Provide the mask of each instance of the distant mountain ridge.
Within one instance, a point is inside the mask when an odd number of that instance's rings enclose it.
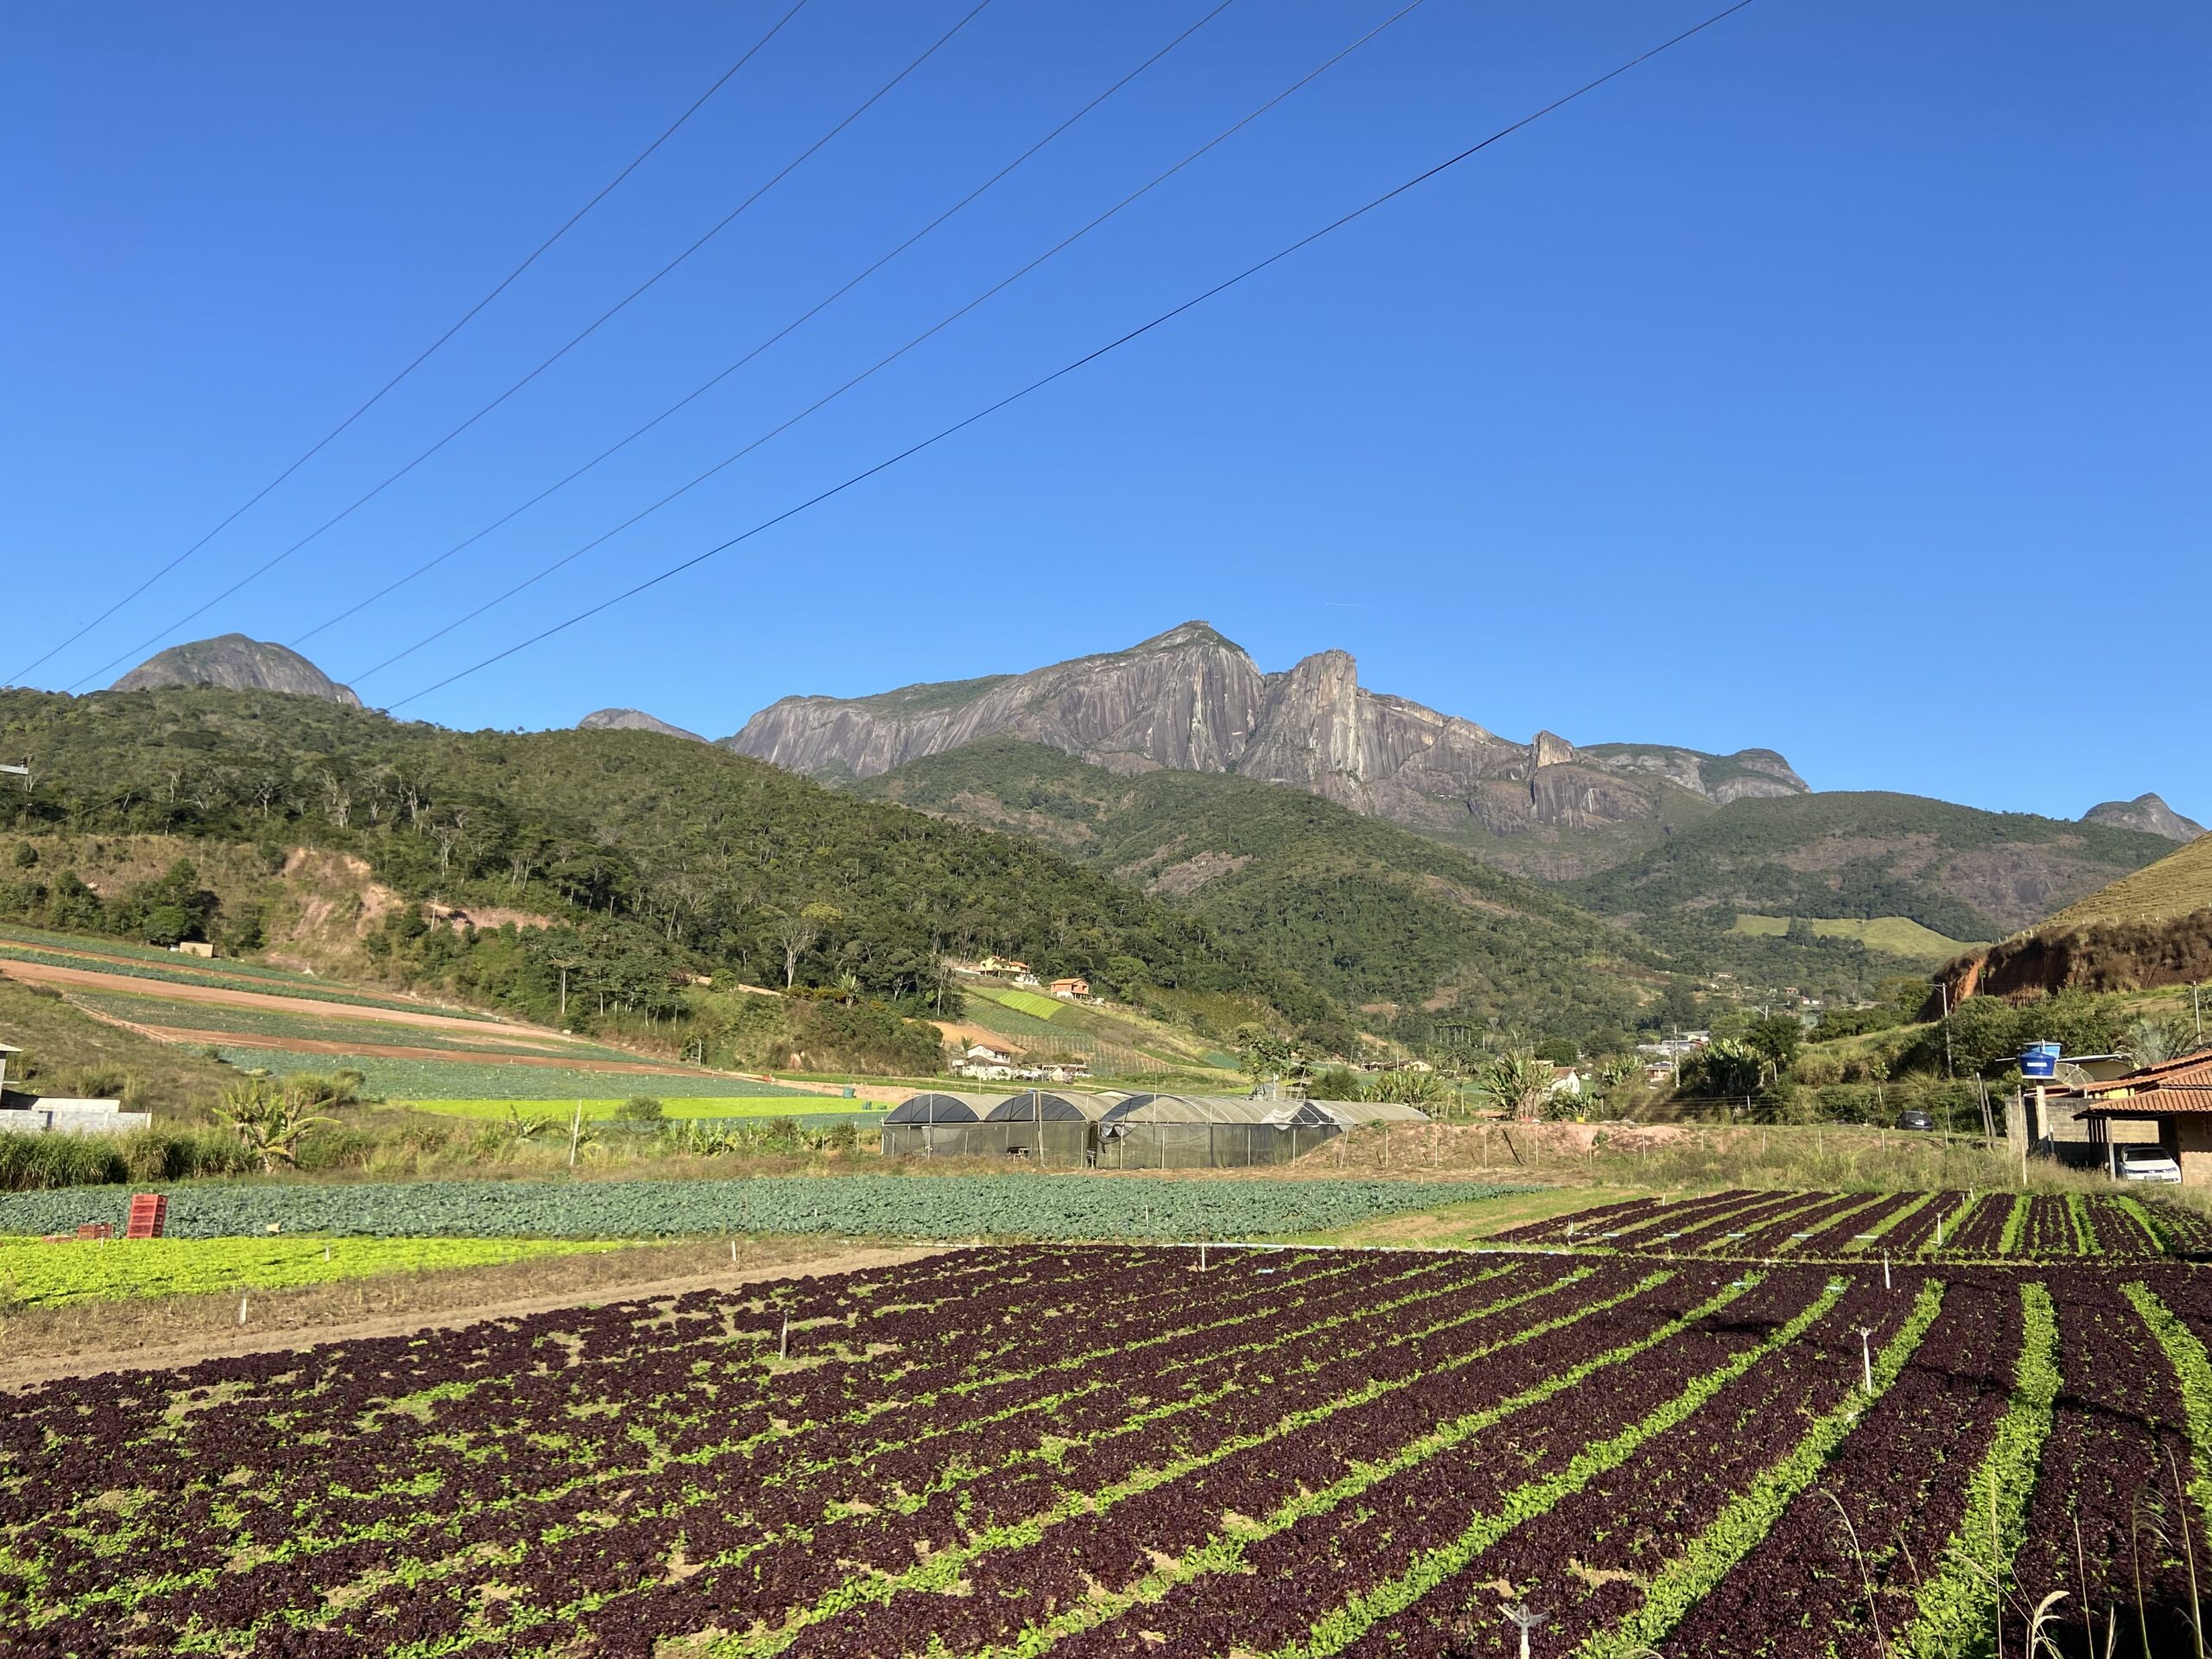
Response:
[[[1662,818],[1665,793],[1679,790],[1711,805],[1748,798],[1802,795],[1809,788],[1778,753],[1751,748],[1726,757],[1667,745],[1604,744],[1579,747],[1546,731],[1525,744],[1499,736],[1477,723],[1361,686],[1353,658],[1340,650],[1321,651],[1281,673],[1264,673],[1245,652],[1203,621],[1190,621],[1124,651],[1069,660],[1023,673],[911,686],[867,697],[788,696],[756,714],[722,746],[792,770],[826,779],[863,779],[992,736],[1036,741],[1123,774],[1163,769],[1223,773],[1299,788],[1364,814],[1446,836],[1516,836],[1540,828],[1574,831]]]
[[[206,685],[236,690],[264,690],[315,697],[355,709],[363,705],[353,690],[332,680],[306,658],[281,645],[231,633],[167,648],[123,676],[110,689],[119,692],[178,686]]]
[[[639,730],[702,742],[709,741],[702,734],[670,724],[642,710],[625,708],[608,708],[596,710],[576,721],[576,728],[582,730]]]

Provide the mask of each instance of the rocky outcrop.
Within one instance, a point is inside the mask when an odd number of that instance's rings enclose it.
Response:
[[[352,689],[332,681],[307,658],[284,646],[232,633],[165,649],[118,679],[110,690],[127,691],[181,686],[213,686],[232,690],[256,690],[310,696],[359,709],[362,703]]]
[[[1666,782],[1721,801],[1748,794],[1805,793],[1805,783],[1772,751],[1751,750],[1723,758],[1677,748],[1618,745],[1579,748],[1549,731],[1522,745],[1468,721],[1361,686],[1354,658],[1342,651],[1321,651],[1281,673],[1263,674],[1248,654],[1204,622],[1189,622],[1125,652],[1084,658],[1018,675],[912,687],[865,698],[789,697],[760,712],[724,746],[815,776],[863,778],[992,735],[1038,741],[1124,773],[1164,768],[1237,774],[1307,791],[1370,815],[1440,831],[1473,826],[1508,836],[1536,827],[1587,828],[1654,817]]]
[[[2206,833],[2203,826],[2172,810],[2158,794],[2146,792],[2128,802],[2113,801],[2098,804],[2083,815],[2082,821],[2147,832],[2179,842],[2188,842]]]
[[[664,721],[647,713],[634,709],[611,708],[597,710],[576,721],[577,728],[584,730],[639,730],[702,742],[709,741],[700,734]]]

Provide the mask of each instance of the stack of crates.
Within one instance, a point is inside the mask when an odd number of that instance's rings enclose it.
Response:
[[[156,1194],[136,1194],[130,1198],[124,1236],[126,1239],[150,1239],[162,1236],[165,1228],[167,1199],[165,1196]]]

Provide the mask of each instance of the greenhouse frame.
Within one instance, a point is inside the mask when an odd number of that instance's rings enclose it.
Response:
[[[882,1150],[887,1156],[936,1155],[1031,1158],[1046,1166],[1081,1166],[1095,1161],[1096,1123],[1127,1096],[1117,1092],[1091,1093],[1033,1089],[1011,1096],[933,1092],[915,1095],[893,1109],[884,1121]]]

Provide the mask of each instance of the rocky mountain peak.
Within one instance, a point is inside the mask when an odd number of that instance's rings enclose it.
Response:
[[[607,708],[589,713],[576,722],[577,728],[586,730],[640,730],[702,742],[709,741],[700,734],[662,721],[643,710],[624,708]]]
[[[350,707],[361,707],[360,700],[351,689],[331,680],[308,659],[283,645],[232,633],[167,648],[121,677],[110,690],[125,691],[183,686],[213,686],[232,690],[258,690],[316,697]]]
[[[1720,802],[1749,795],[1805,793],[1806,786],[1778,753],[1757,749],[1724,757],[1661,746],[1574,746],[1548,731],[1522,745],[1478,724],[1362,685],[1353,656],[1337,648],[1313,652],[1284,671],[1264,675],[1246,652],[1204,620],[1190,620],[1124,650],[1065,661],[1024,673],[914,686],[861,698],[788,697],[759,712],[723,746],[813,775],[863,778],[987,737],[1004,735],[1045,744],[1119,772],[1227,772],[1310,791],[1368,814],[1450,835],[1470,827],[1510,836],[1541,826],[1575,829],[1656,817],[1661,790],[1670,785]]]
[[[2188,842],[2206,833],[2205,827],[2172,810],[2158,794],[2146,792],[2130,801],[2110,801],[2099,804],[2084,814],[2082,821],[2152,833],[2178,842]]]

